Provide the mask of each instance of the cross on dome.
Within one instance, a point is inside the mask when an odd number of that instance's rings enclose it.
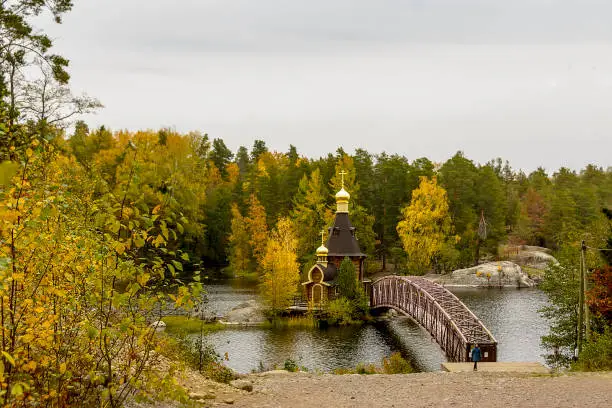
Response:
[[[343,190],[344,186],[344,175],[345,175],[349,174],[345,171],[343,170],[339,173],[341,176],[341,187]]]

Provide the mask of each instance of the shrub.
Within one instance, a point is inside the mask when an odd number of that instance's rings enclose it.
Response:
[[[576,371],[612,371],[612,330],[608,327],[603,334],[593,334],[593,338],[584,347],[577,362],[572,365],[572,369]]]
[[[408,361],[403,358],[399,352],[395,352],[388,358],[383,358],[383,372],[386,374],[399,374],[412,373],[413,369],[411,365]]]
[[[328,302],[325,314],[330,325],[347,325],[353,323],[352,317],[354,312],[354,308],[352,302],[345,298],[339,298]]]
[[[284,363],[284,370],[291,372],[296,372],[300,369],[299,368],[297,364],[294,360],[290,359],[286,359]]]
[[[164,350],[164,354],[171,358],[179,359],[206,376],[211,379],[218,382],[227,383],[236,378],[235,373],[223,364],[222,359],[211,344],[207,343],[206,339],[202,336],[197,337],[194,342],[193,337],[187,336],[185,332],[180,332],[171,336],[166,336],[167,342],[167,346]]]
[[[405,374],[414,372],[410,362],[404,359],[399,352],[397,352],[392,354],[389,358],[384,358],[382,362],[382,367],[378,367],[374,364],[358,363],[354,369],[346,368],[339,368],[334,370],[333,373],[337,375],[352,374]]]
[[[216,361],[207,365],[202,373],[212,380],[217,382],[229,384],[233,380],[236,378],[235,372],[221,363]]]
[[[377,367],[373,364],[370,364],[360,363],[355,367],[355,372],[358,374],[374,374],[378,373]]]

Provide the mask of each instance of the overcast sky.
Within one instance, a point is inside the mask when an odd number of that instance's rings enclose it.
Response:
[[[99,98],[106,107],[86,120],[92,126],[105,125],[113,129],[155,129],[172,126],[179,131],[199,130],[223,139],[233,151],[240,145],[251,147],[255,139],[264,139],[271,150],[286,151],[292,143],[301,154],[314,158],[343,146],[348,152],[359,146],[373,153],[398,153],[413,159],[424,156],[442,162],[459,150],[481,164],[498,155],[528,172],[541,165],[551,172],[563,166],[579,169],[589,162],[605,167],[612,165],[612,2],[608,0],[145,0],[76,0],[74,10],[65,16],[62,26],[44,25],[56,40],[56,51],[70,58],[73,89]]]

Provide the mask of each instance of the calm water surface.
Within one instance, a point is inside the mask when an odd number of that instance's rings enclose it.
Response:
[[[267,368],[277,365],[281,366],[285,360],[290,358],[309,370],[326,372],[339,368],[353,368],[360,362],[380,364],[381,360],[394,352],[399,352],[420,371],[438,371],[445,357],[438,345],[427,332],[409,318],[397,317],[357,327],[318,329],[264,329],[255,327],[231,328],[208,335],[207,339],[221,356],[228,352],[229,360],[225,364],[239,372],[246,373],[257,369],[262,365]],[[548,325],[536,311],[547,303],[546,295],[536,289],[453,289],[454,293],[479,317],[498,340],[498,361],[543,361],[540,337],[547,333]],[[258,298],[254,288],[231,281],[207,285],[209,307],[215,314],[223,314],[244,301]]]

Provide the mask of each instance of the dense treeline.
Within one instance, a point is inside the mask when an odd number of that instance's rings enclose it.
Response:
[[[447,270],[476,263],[478,258],[498,256],[499,243],[538,245],[556,249],[562,244],[586,238],[596,243],[605,238],[607,223],[602,209],[612,205],[612,170],[589,165],[578,173],[564,167],[551,174],[540,168],[528,174],[514,170],[499,158],[481,166],[459,152],[441,165],[422,157],[411,161],[404,156],[383,154],[374,155],[361,148],[351,155],[340,149],[316,160],[300,156],[293,145],[286,153],[269,151],[264,141],[256,140],[250,151],[242,145],[234,155],[221,139],[210,140],[208,136],[195,132],[183,136],[168,130],[131,133],[121,132],[112,133],[103,128],[91,132],[81,122],[66,143],[62,139],[58,143],[68,153],[73,154],[85,168],[94,169],[113,188],[117,185],[118,164],[130,141],[138,148],[139,178],[132,186],[134,193],[146,196],[168,195],[168,205],[190,221],[177,245],[203,266],[226,266],[231,259],[245,271],[254,270],[265,249],[265,237],[281,217],[288,217],[294,221],[298,238],[298,258],[303,265],[311,261],[320,239],[320,231],[331,223],[335,207],[333,195],[340,187],[340,170],[346,170],[345,187],[351,193],[350,212],[362,248],[375,262],[370,262],[370,269],[387,267],[387,263],[403,265],[407,262],[397,229],[404,208],[409,205],[422,177],[435,178],[446,193],[451,224],[446,234],[453,237],[452,245],[446,245],[435,267]]]

